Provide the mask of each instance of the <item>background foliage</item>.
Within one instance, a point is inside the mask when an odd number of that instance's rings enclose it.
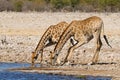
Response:
[[[54,12],[59,11],[77,11],[92,12],[118,12],[120,11],[120,0],[0,0],[0,11],[15,11],[19,12],[24,11],[50,11]]]

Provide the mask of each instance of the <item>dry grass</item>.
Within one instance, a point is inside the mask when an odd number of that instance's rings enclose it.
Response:
[[[0,33],[16,34],[17,31],[17,34],[22,34],[20,35],[27,33],[28,33],[29,36],[29,33],[34,35],[38,35],[39,33],[39,29],[42,29],[42,31],[50,26],[50,25],[55,24],[62,21],[65,21],[69,23],[73,20],[79,20],[87,18],[91,16],[98,16],[102,18],[104,22],[105,28],[105,33],[109,34],[110,35],[116,34],[114,35],[120,35],[119,30],[120,32],[120,26],[119,28],[120,24],[119,25],[120,21],[120,14],[118,13],[82,13],[78,12],[72,13],[74,12],[68,13],[60,13],[62,12],[54,13],[49,13],[45,12],[41,13],[36,12],[26,13],[9,12],[1,12],[0,15],[0,29],[1,29]],[[35,32],[37,33],[34,33]]]

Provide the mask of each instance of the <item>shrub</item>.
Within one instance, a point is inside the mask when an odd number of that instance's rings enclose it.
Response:
[[[18,12],[22,11],[22,7],[23,3],[22,1],[16,1],[14,4],[15,8],[15,11],[19,11]]]
[[[105,12],[103,11],[110,12],[116,12],[120,11],[120,0],[0,0],[0,11],[5,11],[3,10],[11,11],[9,10],[16,11],[34,11],[32,10],[39,11],[60,11],[65,9],[67,11],[76,11],[76,10],[89,12],[94,11]]]

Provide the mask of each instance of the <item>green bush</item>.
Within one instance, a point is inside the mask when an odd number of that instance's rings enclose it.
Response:
[[[66,9],[64,10],[73,11],[84,11],[88,12],[93,11],[105,12],[103,11],[110,12],[119,12],[120,10],[120,0],[0,0],[0,11],[8,10],[11,11],[25,11],[23,10],[27,11],[31,10],[31,11],[35,10],[36,11],[60,11]]]
[[[22,1],[17,1],[14,3],[15,7],[15,11],[19,11],[18,12],[22,11],[22,7],[23,3]]]
[[[51,0],[50,2],[54,8],[59,9],[61,9],[63,7],[63,3],[62,0]]]

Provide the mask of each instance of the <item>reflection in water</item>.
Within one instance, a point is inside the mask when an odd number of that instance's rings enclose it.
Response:
[[[27,67],[31,66],[29,65],[31,64],[23,63],[0,63],[0,80],[111,80],[111,78],[101,77],[94,77],[90,76],[82,77],[68,76],[55,75],[49,74],[45,74],[33,73],[29,73],[14,71],[8,71],[4,69],[12,68]]]

